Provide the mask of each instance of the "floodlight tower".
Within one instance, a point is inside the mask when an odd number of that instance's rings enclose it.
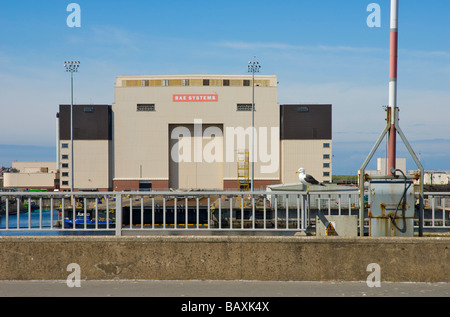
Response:
[[[80,63],[79,61],[65,61],[64,64],[65,69],[66,67],[66,72],[70,72],[71,76],[71,97],[70,118],[71,118],[70,125],[71,150],[71,192],[75,191],[74,190],[74,156],[73,135],[73,74],[74,72],[78,72],[78,70]]]
[[[255,95],[255,85],[254,80],[255,72],[259,72],[261,66],[258,61],[255,61],[251,62],[251,60],[248,64],[248,72],[252,73],[252,120],[251,133],[252,133],[251,148],[251,191],[254,191],[254,137],[254,123]],[[256,55],[255,58],[256,60]]]

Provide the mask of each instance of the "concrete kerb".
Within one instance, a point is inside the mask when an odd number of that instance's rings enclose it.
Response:
[[[381,281],[402,282],[450,282],[449,251],[450,237],[420,237],[409,238],[369,237],[322,237],[300,236],[283,237],[271,236],[137,236],[115,237],[111,236],[69,237],[0,237],[0,280],[65,280],[71,272],[67,270],[68,264],[75,263],[80,267],[81,279],[92,280],[138,279],[147,280],[208,280],[345,281],[365,281],[369,275],[368,265],[375,262],[380,268]]]

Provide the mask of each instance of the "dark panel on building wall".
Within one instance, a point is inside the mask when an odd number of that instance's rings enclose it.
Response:
[[[328,104],[323,105],[289,104],[289,105],[280,105],[280,138],[283,140],[296,139],[300,140],[307,139],[332,139],[332,105]]]
[[[73,121],[74,129],[73,133],[74,140],[112,140],[112,122],[111,105],[74,105],[73,112],[74,119]],[[59,114],[59,128],[60,140],[70,140],[70,105],[60,105]]]

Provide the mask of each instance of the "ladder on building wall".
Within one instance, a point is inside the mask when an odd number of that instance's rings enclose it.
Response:
[[[249,168],[249,154],[248,150],[244,150],[242,151],[238,151],[237,154],[237,172],[238,186],[239,190],[243,191],[247,191],[250,189]]]

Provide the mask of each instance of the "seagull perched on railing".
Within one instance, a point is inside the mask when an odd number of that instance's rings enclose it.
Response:
[[[307,186],[314,185],[326,186],[324,184],[318,181],[312,176],[308,174],[306,174],[304,168],[300,168],[295,172],[299,174],[299,179],[301,183]]]

